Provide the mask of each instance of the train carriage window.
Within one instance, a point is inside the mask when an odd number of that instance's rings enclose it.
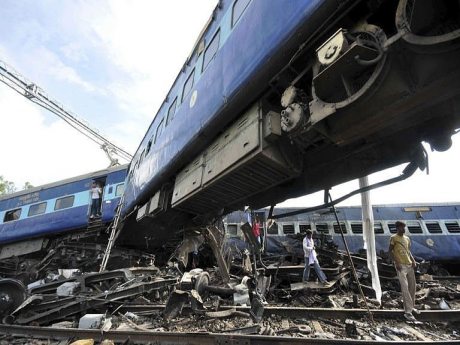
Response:
[[[338,223],[334,223],[333,228],[334,226],[334,233],[339,234],[341,233],[340,228],[341,226],[341,229],[343,233],[347,233],[347,230],[345,224],[346,223],[340,222],[340,227]]]
[[[283,227],[283,233],[286,234],[294,234],[295,232],[294,224],[284,224]]]
[[[162,119],[159,124],[156,131],[154,143],[156,143],[160,136],[161,136],[164,126],[163,127],[164,119]]]
[[[274,235],[278,235],[278,223],[274,222],[267,228],[267,234]]]
[[[45,213],[47,203],[45,202],[29,206],[28,217],[39,215]]]
[[[412,223],[407,225],[407,227],[410,233],[414,234],[418,234],[423,233],[421,226],[418,222],[416,223]]]
[[[388,223],[388,226],[390,233],[394,234],[397,233],[395,222],[391,222],[393,223]]]
[[[208,65],[212,60],[218,51],[220,39],[220,29],[214,36],[206,49],[204,54],[203,61],[202,71],[204,71]]]
[[[374,225],[374,233],[377,234],[383,234],[384,232],[384,231],[382,223],[378,222],[375,222]]]
[[[319,223],[317,224],[316,225],[316,231],[320,233],[326,234],[330,233],[329,232],[328,224],[326,223]]]
[[[152,145],[153,139],[153,138],[151,138],[148,143],[147,145],[146,152],[146,156],[150,151]]]
[[[189,94],[193,87],[194,83],[194,76],[195,70],[193,70],[190,74],[186,81],[184,85],[183,90],[181,101],[183,101],[188,94]]]
[[[305,234],[307,230],[311,230],[311,224],[299,224],[299,229],[300,233]]]
[[[115,193],[115,197],[120,197],[124,192],[124,183],[117,185],[116,188]]]
[[[440,224],[437,222],[426,222],[425,224],[427,228],[428,232],[433,233],[442,233],[442,230]]]
[[[459,222],[445,222],[445,225],[449,233],[460,233],[460,227],[458,223]]]
[[[4,222],[8,222],[16,220],[18,220],[20,217],[22,210],[21,208],[17,208],[19,209],[14,209],[6,212],[3,220]]]
[[[62,197],[64,198],[57,199],[55,205],[54,210],[59,210],[72,207],[74,202],[75,197],[73,194],[72,196]]]
[[[248,5],[250,1],[251,0],[236,0],[233,6],[232,21],[232,27],[236,24],[244,12]]]
[[[237,224],[227,224],[227,232],[228,236],[233,237],[237,236],[238,234],[238,228]]]
[[[361,223],[351,223],[350,226],[351,224],[351,229],[354,234],[362,234],[363,232],[363,224]]]
[[[173,119],[175,114],[177,101],[177,97],[176,97],[170,106],[168,110],[167,118],[166,123],[166,127]]]

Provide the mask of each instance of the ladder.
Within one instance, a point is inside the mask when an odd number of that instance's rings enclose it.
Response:
[[[121,217],[122,208],[124,203],[124,193],[123,193],[120,199],[116,214],[113,221],[109,238],[101,264],[99,272],[101,272],[105,271],[111,252],[113,246],[118,235],[118,230],[119,224]]]

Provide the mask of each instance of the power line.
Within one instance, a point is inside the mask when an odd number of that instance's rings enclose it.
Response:
[[[113,156],[117,156],[129,162],[132,158],[132,155],[122,148],[110,141],[105,137],[96,129],[92,127],[85,121],[76,116],[73,112],[66,110],[63,105],[50,97],[44,90],[34,83],[30,81],[4,62],[0,60],[0,81],[2,82],[26,98],[43,108],[51,112],[59,117],[79,132],[91,140],[99,145],[102,150],[106,153],[111,162],[110,166],[118,164],[118,160]]]

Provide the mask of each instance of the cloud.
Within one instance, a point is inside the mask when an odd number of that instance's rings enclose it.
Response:
[[[102,150],[95,144],[84,137],[61,120],[45,121],[46,117],[37,105],[30,103],[24,98],[12,90],[0,87],[0,109],[1,127],[0,144],[2,157],[0,169],[0,175],[15,182],[17,186],[22,186],[25,181],[29,181],[34,185],[39,185],[98,170],[107,167],[109,162]]]

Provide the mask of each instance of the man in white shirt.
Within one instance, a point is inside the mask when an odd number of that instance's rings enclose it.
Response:
[[[320,281],[324,284],[328,282],[326,276],[322,270],[317,259],[317,255],[314,246],[314,242],[312,236],[312,231],[307,229],[305,238],[303,240],[303,246],[305,261],[305,267],[303,275],[303,282],[308,282],[310,273],[310,268],[312,264]]]
[[[97,182],[93,182],[92,185],[90,192],[91,198],[91,208],[90,219],[92,219],[95,217],[99,217],[101,216],[100,211],[101,206],[100,204],[100,200],[102,193],[102,191],[100,187],[95,183]]]

